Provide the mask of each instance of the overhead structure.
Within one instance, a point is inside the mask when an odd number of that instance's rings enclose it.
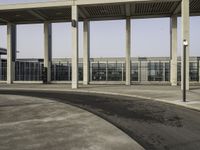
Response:
[[[200,0],[59,0],[55,1],[35,3],[0,5],[0,25],[13,24],[24,24],[41,23],[68,22],[72,22],[72,39],[73,43],[72,45],[73,49],[72,62],[72,88],[78,88],[78,21],[84,21],[84,39],[84,52],[86,53],[84,56],[84,77],[84,84],[88,84],[89,80],[89,74],[87,70],[89,67],[89,37],[89,21],[100,20],[111,20],[126,19],[126,52],[126,84],[129,85],[130,83],[130,70],[131,66],[129,64],[131,36],[130,19],[145,18],[152,18],[171,17],[172,24],[171,33],[171,71],[175,71],[177,66],[176,60],[177,42],[176,44],[177,37],[176,33],[177,21],[177,16],[182,16],[182,39],[189,39],[189,16],[200,16]],[[172,85],[177,85],[177,80],[175,72],[171,72],[171,79]],[[189,66],[187,62],[187,89],[189,89]],[[189,45],[187,48],[187,58],[189,58]],[[48,44],[45,44],[46,52],[48,48]],[[48,57],[49,63],[51,59]]]
[[[45,21],[58,22],[62,22],[71,21],[71,9],[74,1],[79,8],[79,20],[82,21],[86,19],[87,17],[90,21],[95,20],[118,19],[126,19],[127,15],[133,18],[145,18],[166,17],[170,17],[173,15],[181,15],[181,0],[61,0],[57,0],[57,1],[34,3],[17,4],[1,5],[0,10],[0,24],[6,24],[10,22],[18,24],[23,23],[42,23]],[[189,0],[190,4],[190,16],[200,16],[200,0]]]

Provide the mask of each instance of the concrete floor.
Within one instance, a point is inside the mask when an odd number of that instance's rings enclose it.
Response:
[[[122,150],[122,149],[126,150],[143,149],[143,148],[127,135],[116,127],[95,115],[81,109],[65,104],[59,102],[46,99],[37,98],[33,97],[10,95],[0,95],[0,149],[3,150]]]
[[[43,90],[41,86],[39,90],[31,89],[26,88],[26,90],[22,89],[16,89],[12,90],[0,89],[0,94],[7,94],[14,95],[19,95],[36,97],[48,99],[52,102],[59,102],[64,103],[61,105],[69,104],[78,107],[93,113],[108,121],[123,131],[133,139],[135,140],[146,149],[151,150],[195,150],[200,149],[200,121],[199,117],[200,115],[200,111],[196,111],[182,107],[157,101],[150,100],[132,97],[128,97],[117,95],[108,95],[93,93],[84,93],[78,92],[55,91],[55,87],[48,91],[47,89]],[[85,143],[81,139],[79,142],[79,136],[76,136],[77,140],[74,138],[75,143]],[[34,115],[38,116],[37,113],[46,111],[43,109],[39,109]],[[75,128],[85,128],[85,125],[76,126],[75,123]],[[118,144],[118,140],[112,141],[112,145]],[[114,138],[103,138],[108,141]],[[104,130],[102,124],[99,130]],[[49,129],[51,131],[57,130],[57,125],[53,130]],[[76,117],[77,121],[72,122],[78,122],[80,117]],[[52,109],[55,113],[59,107],[55,108],[56,110]],[[38,131],[41,132],[46,129],[44,124],[44,129]],[[109,137],[110,133],[107,131],[105,132],[109,133],[105,135]],[[31,114],[27,112],[27,116],[31,116]],[[8,118],[6,114],[4,114],[4,118]],[[81,123],[86,121],[81,119]],[[82,129],[77,129],[79,133]],[[98,126],[98,123],[95,123],[95,126]],[[89,125],[94,122],[89,122]],[[30,135],[30,138],[35,136]],[[127,149],[127,144],[124,149]],[[99,128],[93,128],[97,130]],[[57,135],[55,132],[53,135]],[[83,136],[80,138],[85,138],[84,136]],[[94,139],[94,136],[90,137]],[[104,147],[103,149],[109,149]],[[119,149],[123,149],[120,146]],[[60,128],[58,124],[58,129]],[[65,130],[67,133],[67,128]],[[47,136],[47,141],[49,141]],[[96,150],[96,147],[93,148]],[[49,134],[47,131],[47,135]],[[49,138],[51,139],[51,135]],[[116,147],[114,146],[114,150]]]

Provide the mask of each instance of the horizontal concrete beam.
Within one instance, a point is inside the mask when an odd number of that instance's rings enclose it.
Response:
[[[55,7],[53,8],[59,7],[72,6],[74,2],[73,0],[67,0],[65,1],[58,1],[46,2],[28,3],[9,4],[5,5],[0,5],[0,10],[8,10],[25,9],[42,8]],[[76,4],[79,5],[85,5],[102,4],[115,3],[119,3],[136,2],[161,2],[172,1],[170,2],[177,1],[182,1],[180,0],[77,0]]]
[[[72,5],[73,1],[71,0],[68,0],[64,1],[60,1],[46,2],[30,3],[24,3],[14,4],[0,5],[0,11],[3,10],[10,10],[25,9],[41,8],[46,8],[55,7],[53,8],[60,7],[65,7],[69,6],[70,7]]]

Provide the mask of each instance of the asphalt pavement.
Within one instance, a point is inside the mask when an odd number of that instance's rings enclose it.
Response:
[[[195,150],[200,149],[200,118],[199,120],[200,113],[199,111],[191,110],[183,107],[156,101],[142,99],[138,98],[109,95],[85,93],[69,92],[38,91],[18,90],[0,90],[0,94],[9,94],[30,96],[50,99],[53,101],[57,101],[79,107],[95,114],[110,122],[123,131],[135,140],[146,149],[151,150],[163,150],[161,149],[169,150]]]

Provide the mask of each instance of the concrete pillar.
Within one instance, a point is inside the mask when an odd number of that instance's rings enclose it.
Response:
[[[89,61],[90,57],[90,22],[86,20],[85,20],[83,24],[84,28],[83,26],[84,30],[84,35],[83,44],[84,42],[83,49],[83,83],[84,85],[88,85],[89,83],[89,79],[90,79],[89,75],[90,63],[90,59]]]
[[[172,16],[170,20],[170,81],[172,86],[177,86],[177,16]]]
[[[140,82],[143,83],[148,81],[148,62],[146,61],[141,61],[140,64],[141,69],[140,78]]]
[[[78,51],[79,47],[78,46],[78,8],[76,4],[75,4],[73,5],[72,6],[72,52],[73,50],[72,55],[72,89],[77,89],[78,87]]]
[[[161,63],[163,67],[162,66],[163,70],[163,81],[165,81],[165,66],[166,68],[165,63],[164,61],[163,63]]]
[[[16,25],[9,23],[7,25],[7,84],[12,84],[15,79],[15,68],[16,52]]]
[[[190,39],[190,23],[189,4],[189,0],[182,0],[182,12],[181,10],[182,18],[182,38],[181,42],[182,46],[182,64],[181,75],[182,73],[181,80],[181,89],[183,89],[183,53],[184,49],[183,42],[185,40],[187,40],[189,44],[186,48],[186,90],[189,90],[189,55]]]
[[[126,20],[126,85],[131,85],[131,20],[132,19],[128,18]]]
[[[47,67],[47,82],[50,83],[51,81],[51,72],[52,56],[52,24],[48,22],[45,22],[44,25],[44,67]]]

